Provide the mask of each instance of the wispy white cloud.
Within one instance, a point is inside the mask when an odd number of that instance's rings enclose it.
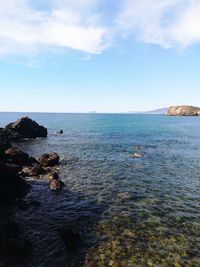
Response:
[[[129,0],[117,1],[111,0],[109,3],[105,0],[27,0],[0,0],[0,55],[11,54],[29,54],[33,55],[44,49],[73,49],[81,51],[88,55],[101,53],[112,44],[112,37],[116,41],[123,37],[128,37],[131,35],[143,42],[159,45],[164,48],[179,47],[184,48],[200,41],[200,0]],[[114,12],[108,11],[108,5]]]
[[[76,49],[87,53],[96,54],[102,52],[107,46],[107,29],[99,24],[98,19],[98,14],[96,14],[96,0],[50,0],[50,5],[48,9],[38,9],[34,8],[30,0],[8,0],[0,2],[0,54],[19,53],[25,53],[29,52],[34,53],[43,48],[50,47],[58,47]]]
[[[117,19],[117,24],[121,34],[126,36],[131,34],[135,36],[145,43],[157,44],[165,48],[176,47],[180,47],[184,48],[195,43],[200,42],[200,0],[125,0],[120,14]]]

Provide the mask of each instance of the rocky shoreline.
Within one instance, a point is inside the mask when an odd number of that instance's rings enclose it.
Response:
[[[23,138],[28,138],[47,137],[47,129],[39,125],[34,121],[27,117],[23,117],[13,123],[8,124],[5,128],[0,128],[0,180],[1,184],[0,189],[0,211],[7,209],[13,205],[20,205],[23,198],[31,188],[28,177],[35,179],[39,179],[42,174],[49,180],[49,189],[55,191],[55,190],[59,191],[64,187],[64,183],[59,178],[58,172],[55,170],[57,165],[59,165],[59,155],[55,152],[41,155],[38,159],[35,158],[18,148],[12,141],[20,140]],[[19,256],[26,257],[31,250],[31,240],[24,239],[18,225],[13,220],[2,218],[0,225],[0,255],[5,256]],[[68,247],[73,246],[75,241],[80,239],[79,234],[67,229],[61,229],[59,233],[58,233],[63,241],[65,246]],[[40,203],[30,203],[36,205],[40,205]]]
[[[22,196],[25,195],[27,190],[29,186],[26,180],[26,177],[30,177],[37,178],[41,175],[45,174],[49,174],[50,177],[54,177],[50,181],[50,189],[56,189],[60,188],[60,184],[62,184],[58,182],[58,174],[51,175],[51,168],[59,164],[59,158],[58,153],[54,152],[47,154],[41,155],[40,159],[36,159],[12,144],[11,145],[12,140],[19,140],[23,138],[28,138],[47,137],[47,129],[39,125],[34,121],[27,117],[22,117],[22,118],[13,123],[8,124],[5,128],[0,130],[0,166],[1,176],[0,199],[0,203],[5,202],[3,203],[15,201]]]

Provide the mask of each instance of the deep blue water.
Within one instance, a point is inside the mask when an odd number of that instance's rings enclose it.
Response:
[[[159,115],[91,114],[42,114],[32,113],[27,115],[48,128],[49,134],[47,139],[26,140],[18,145],[31,154],[37,157],[46,152],[55,151],[61,155],[60,177],[66,184],[64,192],[56,194],[49,191],[47,178],[43,177],[32,185],[32,189],[26,198],[26,201],[38,199],[42,205],[38,208],[32,207],[27,210],[16,210],[15,218],[22,225],[26,235],[32,238],[33,244],[33,252],[30,258],[18,264],[10,262],[10,266],[30,266],[34,267],[69,266],[119,267],[146,266],[200,266],[200,260],[200,161],[200,117],[170,117]],[[57,229],[63,227],[69,227],[80,231],[83,241],[79,249],[74,253],[66,251],[57,233]],[[0,127],[23,115],[18,113],[0,113]],[[139,153],[144,156],[139,159],[131,158],[132,153]],[[56,133],[61,129],[65,131],[63,135]]]

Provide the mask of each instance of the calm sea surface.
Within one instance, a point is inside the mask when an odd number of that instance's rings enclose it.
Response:
[[[70,266],[105,267],[109,266],[118,267],[151,266],[200,266],[200,117],[169,117],[158,115],[65,114],[31,114],[27,115],[49,129],[48,139],[26,140],[18,145],[33,156],[37,157],[46,152],[54,151],[58,152],[61,158],[61,165],[59,171],[60,178],[65,182],[65,189],[58,193],[51,192],[48,188],[48,181],[44,178],[32,183],[32,189],[25,199],[28,202],[36,199],[41,202],[41,206],[24,209],[15,208],[14,219],[20,224],[25,236],[29,237],[33,243],[32,255],[24,261],[7,262],[9,267],[66,267]],[[75,251],[66,251],[58,235],[57,230],[62,227],[71,228],[80,232],[83,241],[80,247]],[[15,120],[23,114],[17,113],[0,113],[0,127]],[[144,155],[141,159],[130,158],[133,153],[139,153]],[[65,131],[63,135],[56,133],[61,129]]]

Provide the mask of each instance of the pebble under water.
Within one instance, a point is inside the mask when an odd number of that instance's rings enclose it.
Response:
[[[6,211],[12,219],[18,223],[24,236],[29,238],[32,242],[31,254],[26,258],[10,258],[0,259],[0,266],[19,267],[105,267],[109,266],[118,267],[153,266],[195,267],[200,266],[200,117],[169,117],[158,115],[127,115],[95,114],[38,114],[34,113],[27,115],[49,129],[48,139],[25,140],[17,145],[30,154],[37,157],[46,152],[55,151],[61,156],[61,164],[58,171],[61,179],[65,184],[65,189],[60,192],[50,192],[48,185],[48,180],[44,177],[36,181],[29,180],[33,187],[20,206],[15,206]],[[58,234],[59,228],[69,228],[80,232],[82,243],[76,250],[67,250]],[[15,113],[0,113],[1,126],[23,115]],[[132,157],[135,153],[142,154],[141,158]],[[39,201],[41,205],[29,205],[35,201]],[[60,129],[64,130],[64,134],[59,134]]]

